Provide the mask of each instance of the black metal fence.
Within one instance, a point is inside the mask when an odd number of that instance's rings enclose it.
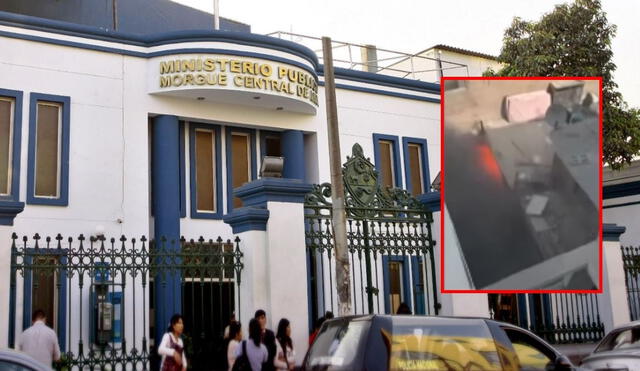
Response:
[[[405,190],[382,187],[378,181],[378,174],[370,160],[365,158],[359,145],[355,144],[342,169],[342,174],[345,186],[345,205],[352,308],[355,314],[382,313],[396,313],[401,308],[415,314],[438,314],[439,309],[434,251],[435,243],[431,235],[432,214],[414,197]],[[305,198],[306,243],[310,281],[309,286],[309,301],[311,318],[319,318],[328,310],[336,312],[337,307],[337,294],[335,290],[335,278],[336,260],[332,223],[331,184],[325,183],[316,186]]]
[[[624,267],[630,317],[632,321],[640,319],[640,247],[632,247],[621,247],[622,258]]]
[[[223,369],[226,355],[222,351],[222,341],[224,328],[239,299],[238,289],[241,282],[242,254],[239,248],[239,240],[188,240],[170,241],[163,238],[158,244],[143,237],[139,239],[92,237],[64,238],[60,236],[41,238],[37,233],[32,239],[25,236],[20,241],[14,233],[11,249],[9,347],[16,347],[19,333],[31,325],[31,313],[38,308],[44,311],[49,325],[56,331],[63,355],[62,361],[54,366],[59,369],[149,369],[155,353],[153,344],[155,299],[159,287],[177,276],[181,300],[177,310],[183,314],[185,327],[184,336],[186,353],[193,369]]]
[[[599,308],[596,295],[592,294],[548,294],[549,306],[546,310],[551,312],[547,319],[535,321],[530,325],[532,331],[552,344],[581,343],[589,343],[598,341],[604,337],[604,325],[600,319]]]

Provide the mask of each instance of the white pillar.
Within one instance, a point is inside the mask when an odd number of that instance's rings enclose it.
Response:
[[[267,327],[275,332],[281,318],[286,318],[290,321],[292,339],[296,353],[296,364],[301,364],[308,347],[309,330],[308,326],[307,283],[307,267],[305,241],[304,208],[304,196],[311,190],[311,186],[297,179],[263,178],[246,184],[234,190],[234,194],[242,199],[243,207],[235,209],[224,217],[224,221],[232,226],[234,234],[238,234],[241,240],[240,248],[244,255],[243,260],[244,265],[240,290],[240,320],[245,328],[257,309],[264,309],[267,315]]]
[[[11,236],[12,232],[12,228],[9,226],[0,225],[0,348],[8,348],[8,342],[10,294],[11,251],[11,245],[12,241]]]
[[[16,216],[24,210],[24,202],[8,201],[0,201],[0,349],[9,347],[9,326],[10,300],[11,253],[13,228],[13,223]],[[10,325],[15,326],[15,322]]]
[[[308,325],[307,284],[307,271],[303,204],[299,203],[275,202],[267,202],[270,215],[267,225],[268,253],[267,260],[269,264],[268,273],[269,298],[271,309],[268,313],[274,332],[281,318],[287,318],[291,323],[291,336],[296,352],[296,364],[301,364],[308,347],[309,330]]]
[[[268,298],[269,290],[267,278],[267,246],[266,231],[250,230],[238,234],[240,240],[240,248],[243,254],[242,261],[244,265],[241,274],[241,283],[239,287],[239,307],[236,311],[237,318],[242,324],[245,331],[245,336],[249,336],[247,331],[249,322],[253,317],[256,309],[264,309],[267,313],[271,312]]]
[[[607,333],[617,326],[621,325],[630,321],[628,298],[625,279],[625,273],[620,246],[619,235],[625,232],[625,227],[618,226],[611,224],[604,224],[603,229],[603,290],[602,294],[597,295],[600,316],[605,328],[605,333]]]

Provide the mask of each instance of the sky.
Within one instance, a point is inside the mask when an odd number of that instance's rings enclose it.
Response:
[[[493,0],[485,1],[451,0],[432,1],[404,0],[383,1],[379,0],[279,0],[268,1],[248,0],[219,0],[220,16],[249,24],[253,33],[265,34],[277,31],[284,31],[318,37],[328,36],[335,40],[361,44],[373,44],[380,48],[409,53],[415,53],[437,44],[445,44],[493,55],[499,54],[504,30],[508,27],[515,16],[528,20],[537,20],[545,13],[553,10],[554,5],[564,2],[560,0]],[[631,106],[640,107],[640,73],[636,72],[640,65],[640,42],[636,39],[640,32],[640,22],[636,21],[640,13],[640,2],[633,1],[603,0],[603,8],[606,13],[610,24],[616,24],[618,28],[617,35],[612,44],[614,62],[618,67],[614,76],[625,99]],[[179,3],[212,13],[214,0],[172,0]]]

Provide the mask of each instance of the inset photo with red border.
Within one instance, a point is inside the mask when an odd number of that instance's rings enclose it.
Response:
[[[470,78],[443,77],[441,84],[441,240],[441,292],[446,293],[491,293],[495,292],[542,293],[602,293],[602,77],[542,77],[510,78],[492,77]]]

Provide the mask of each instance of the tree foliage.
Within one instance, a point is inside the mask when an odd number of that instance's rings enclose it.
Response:
[[[485,72],[484,76],[601,76],[603,80],[602,92],[603,114],[603,160],[613,168],[618,169],[630,162],[634,156],[640,152],[640,110],[633,108],[629,108],[617,90],[617,85],[613,79],[613,73],[616,67],[612,60],[611,41],[616,33],[616,26],[609,24],[599,0],[577,0],[572,3],[556,5],[554,10],[546,14],[538,21],[526,21],[516,16],[504,34],[503,45],[498,60],[506,66],[497,72],[490,70]]]

